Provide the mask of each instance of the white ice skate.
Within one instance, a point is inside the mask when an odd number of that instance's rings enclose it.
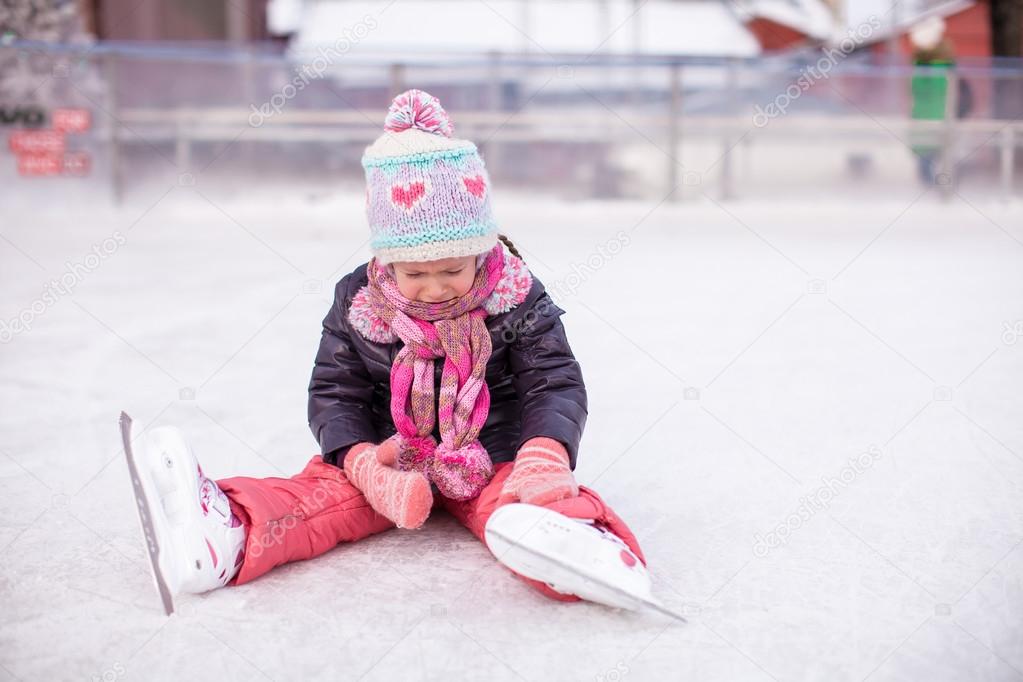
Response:
[[[133,427],[131,418],[122,412],[120,420],[121,433],[153,576],[167,615],[173,612],[173,596],[182,593],[201,593],[224,585],[232,578],[241,562],[246,528],[232,515],[227,497],[213,481],[206,477],[179,429],[172,427],[159,427],[143,432]]]
[[[685,618],[662,605],[652,595],[650,577],[644,565],[622,540],[609,531],[540,506],[514,502],[498,508],[489,518],[485,528],[487,546],[499,561],[523,576],[544,582],[557,591],[613,607],[634,610],[649,608],[685,622]]]

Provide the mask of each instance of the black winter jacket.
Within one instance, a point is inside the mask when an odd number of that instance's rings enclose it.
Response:
[[[555,305],[539,280],[530,272],[533,282],[524,302],[506,312],[486,317],[493,348],[485,371],[492,404],[479,437],[494,463],[513,460],[520,446],[531,437],[546,436],[562,442],[569,453],[571,469],[575,469],[578,447],[587,416],[587,398],[580,366],[573,354],[559,316],[566,312]],[[367,264],[363,264],[337,282],[333,305],[323,320],[322,337],[309,383],[308,423],[320,446],[324,461],[341,467],[350,446],[362,441],[378,443],[396,432],[390,413],[390,367],[404,342],[378,343],[367,339],[349,323],[348,314],[353,297],[367,282]],[[435,400],[438,396],[443,360],[435,360]],[[439,426],[432,434],[440,442]]]

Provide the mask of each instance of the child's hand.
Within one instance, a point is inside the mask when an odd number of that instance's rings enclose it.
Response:
[[[360,443],[353,447],[346,457],[344,463],[345,474],[354,486],[360,490],[375,511],[384,516],[400,528],[415,529],[423,525],[432,508],[433,496],[429,480],[419,471],[401,471],[379,463],[377,445]]]
[[[534,437],[525,442],[517,454],[513,466],[513,470],[502,488],[498,501],[499,505],[516,501],[542,506],[563,499],[578,496],[579,489],[569,465],[569,456],[563,445],[554,439],[543,437]]]

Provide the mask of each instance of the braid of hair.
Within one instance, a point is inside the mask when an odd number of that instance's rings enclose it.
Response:
[[[510,239],[504,234],[498,234],[498,238],[504,243],[512,254],[517,258],[522,259],[521,255]]]

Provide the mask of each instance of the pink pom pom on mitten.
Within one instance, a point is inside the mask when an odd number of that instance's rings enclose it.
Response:
[[[478,439],[452,451],[444,442],[438,445],[429,466],[428,475],[443,496],[455,500],[465,500],[477,497],[493,476],[493,466],[491,458],[482,443]]]
[[[418,436],[410,438],[395,434],[376,447],[379,462],[402,471],[412,471],[421,473],[436,486],[442,496],[456,500],[465,500],[477,497],[493,476],[493,465],[489,455],[478,439],[455,450],[442,443],[438,445],[432,436]]]
[[[380,462],[378,446],[368,443],[359,443],[351,448],[344,459],[344,470],[348,478],[364,495],[374,510],[387,518],[400,528],[414,529],[424,525],[434,502],[429,480],[419,471],[400,471]],[[390,451],[385,447],[384,457],[390,456]]]
[[[571,470],[568,452],[559,441],[545,437],[534,437],[526,441],[517,453],[512,472],[506,480],[499,497],[498,504],[502,504],[516,501],[543,506],[549,503],[579,495],[578,485]]]

